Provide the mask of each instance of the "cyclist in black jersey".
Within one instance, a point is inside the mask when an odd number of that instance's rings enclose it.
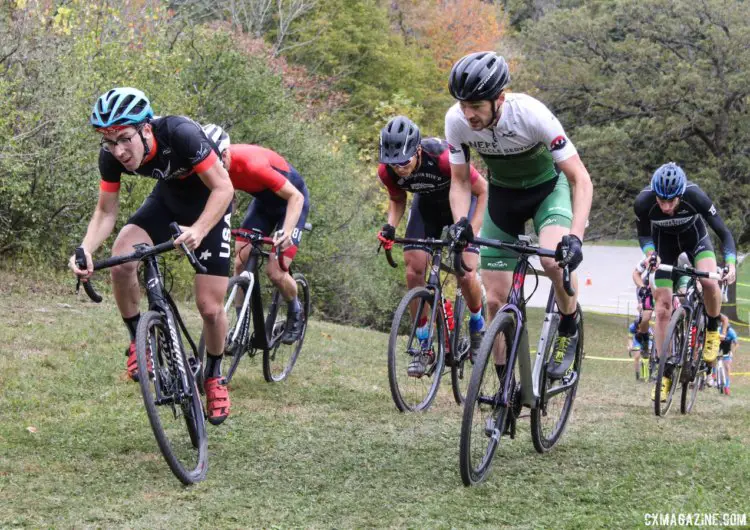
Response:
[[[121,173],[146,176],[157,180],[156,185],[143,204],[120,231],[112,249],[113,255],[129,253],[137,243],[157,244],[170,239],[169,224],[174,221],[181,225],[182,233],[175,241],[175,246],[185,244],[208,270],[195,276],[196,303],[203,320],[208,355],[205,370],[209,422],[219,424],[228,416],[230,405],[228,391],[219,372],[228,324],[223,309],[223,298],[227,288],[230,259],[230,235],[229,226],[233,188],[229,177],[220,160],[217,148],[206,136],[198,124],[186,117],[170,116],[155,119],[149,100],[139,89],[120,87],[108,91],[97,100],[89,120],[101,136],[99,162],[101,178],[98,202],[81,245],[86,253],[87,269],[81,271],[76,265],[74,256],[70,260],[70,267],[76,275],[85,279],[93,273],[92,253],[98,249],[114,228],[118,211]],[[134,341],[138,322],[140,293],[135,262],[112,268],[113,291],[119,309],[130,335],[127,368],[131,379],[138,377]]]
[[[706,226],[707,222],[721,240],[727,272],[725,278],[730,284],[735,281],[736,250],[733,238],[710,199],[698,185],[688,181],[684,172],[677,164],[670,162],[657,169],[652,178],[651,185],[640,192],[635,201],[635,210],[639,243],[644,253],[649,257],[656,252],[659,262],[675,266],[680,252],[685,252],[698,271],[716,272],[716,257]],[[708,317],[704,358],[707,363],[713,363],[717,357],[720,341],[719,330],[721,303],[721,291],[717,281],[705,278],[701,280]],[[654,293],[656,314],[655,343],[658,354],[663,342],[672,309],[672,291],[673,279],[671,274],[656,270]],[[663,400],[668,393],[670,383],[662,385]]]
[[[387,222],[382,228],[378,235],[385,248],[391,248],[396,229],[405,212],[408,191],[414,195],[409,213],[406,231],[406,238],[439,238],[444,227],[453,223],[449,199],[451,175],[447,142],[438,138],[422,138],[418,126],[404,116],[396,116],[381,130],[380,139],[378,177],[389,193],[389,204]],[[458,280],[471,314],[469,324],[472,351],[476,352],[481,340],[484,327],[481,286],[475,272],[478,262],[478,249],[470,247],[464,261],[472,270]],[[405,245],[406,282],[409,289],[424,285],[430,247],[415,245]],[[487,199],[487,181],[474,167],[470,166],[471,207],[469,217],[480,226]],[[423,315],[416,335],[427,337],[427,317]],[[424,366],[412,366],[409,373],[420,377],[424,372]]]

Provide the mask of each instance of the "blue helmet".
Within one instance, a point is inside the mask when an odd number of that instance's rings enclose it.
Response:
[[[93,108],[90,120],[92,126],[98,129],[119,126],[136,125],[151,120],[154,115],[150,102],[143,92],[137,89],[128,87],[118,87],[111,90],[99,97]]]
[[[653,175],[651,182],[651,187],[658,197],[664,199],[671,199],[682,195],[686,189],[687,179],[684,171],[674,162],[670,162],[657,169]]]
[[[629,331],[631,334],[635,334],[637,329],[636,326],[635,322],[631,322],[629,326]]]

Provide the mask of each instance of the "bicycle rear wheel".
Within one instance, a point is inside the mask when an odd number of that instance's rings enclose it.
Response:
[[[196,362],[189,362],[180,343],[174,344],[165,317],[156,311],[148,311],[139,321],[136,336],[136,352],[138,361],[139,381],[147,414],[158,445],[168,465],[177,478],[186,485],[203,480],[207,472],[207,434],[205,430],[205,416],[193,370]],[[178,366],[183,366],[188,384],[186,389]]]
[[[547,374],[547,366],[554,353],[554,344],[557,337],[557,326],[550,327],[549,333],[540,380],[540,396],[538,405],[531,410],[531,432],[535,449],[540,453],[544,453],[550,450],[558,442],[564,431],[570,416],[580,378],[584,353],[584,336],[583,313],[580,304],[577,308],[578,319],[577,328],[579,339],[575,357],[570,369],[561,379],[550,378]]]
[[[470,330],[469,325],[470,313],[467,309],[466,302],[462,295],[457,294],[454,305],[454,329],[451,335],[451,350],[447,355],[452,356],[451,375],[452,391],[457,404],[462,404],[465,399],[475,360],[470,357]]]
[[[460,436],[459,453],[459,465],[461,477],[465,486],[472,486],[486,479],[490,469],[493,458],[505,429],[510,412],[510,406],[500,407],[502,383],[496,371],[493,350],[495,344],[504,343],[506,354],[510,353],[516,326],[515,320],[510,313],[498,313],[485,333],[474,364],[464,406]],[[513,370],[514,366],[506,366],[505,374]]]
[[[402,299],[394,314],[388,345],[388,365],[389,385],[394,403],[400,412],[427,410],[432,403],[439,387],[445,361],[445,343],[447,330],[442,311],[432,305],[434,297],[433,292],[423,287],[414,287]],[[431,344],[425,339],[423,345],[416,335],[419,318],[424,310],[428,313],[428,322],[434,322]],[[409,375],[408,370],[410,364],[415,360],[423,363],[424,374],[420,376]],[[410,307],[413,303],[416,316],[411,316]]]
[[[286,314],[280,315],[277,307],[275,316],[270,314],[266,324],[268,327],[267,334],[270,338],[271,348],[263,351],[263,372],[266,382],[280,382],[289,376],[297,360],[303,344],[307,327],[308,319],[311,309],[311,302],[308,282],[301,273],[295,273],[293,277],[297,285],[297,291],[302,311],[302,329],[298,340],[291,344],[283,344],[280,339],[286,328]],[[272,298],[280,303],[283,299],[279,291],[275,289]]]
[[[689,339],[689,324],[684,307],[678,307],[673,313],[668,326],[665,339],[659,354],[659,361],[655,385],[654,410],[656,416],[665,416],[670,409],[674,394],[681,377],[683,362]],[[669,384],[669,389],[665,402],[661,401],[661,391],[663,386]]]

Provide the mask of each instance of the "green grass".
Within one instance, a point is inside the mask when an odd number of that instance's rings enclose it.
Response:
[[[560,444],[548,455],[535,454],[526,419],[521,420],[516,440],[503,439],[487,482],[471,489],[461,486],[457,457],[461,410],[452,401],[449,377],[444,380],[436,404],[428,413],[407,415],[396,412],[388,391],[385,334],[312,321],[304,350],[290,379],[278,385],[263,382],[260,359],[245,360],[232,384],[233,414],[222,427],[209,427],[209,472],[207,481],[186,489],[174,478],[159,453],[143,409],[138,386],[124,379],[124,330],[110,296],[99,306],[77,299],[61,284],[55,293],[19,276],[0,273],[3,308],[0,318],[0,527],[264,528],[275,527],[353,528],[372,527],[448,528],[642,528],[646,512],[750,512],[746,483],[750,472],[750,377],[735,377],[732,397],[720,397],[717,392],[702,392],[693,415],[654,418],[647,385],[635,384],[632,363],[587,360],[571,422]],[[626,336],[622,320],[592,315],[586,318],[586,351],[591,356],[624,357]],[[198,322],[190,304],[182,304],[194,330]],[[750,363],[741,354],[736,371],[750,371]]]

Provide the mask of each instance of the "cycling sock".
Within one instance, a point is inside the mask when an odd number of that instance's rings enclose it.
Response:
[[[128,318],[123,317],[123,320],[129,333],[131,341],[135,341],[136,332],[139,320],[141,315],[138,312],[136,315]]]
[[[206,360],[205,373],[205,377],[208,378],[221,377],[221,363],[224,355],[214,355],[207,352]]]
[[[720,316],[713,317],[709,316],[708,315],[707,322],[707,328],[706,326],[707,331],[718,331],[720,322]]]
[[[577,331],[576,326],[576,317],[577,311],[574,311],[574,313],[567,315],[561,313],[561,318],[560,323],[558,327],[558,331],[561,336],[569,337],[574,335]]]
[[[298,297],[296,295],[292,300],[288,301],[288,311],[291,312],[299,312],[301,309],[301,305]]]

